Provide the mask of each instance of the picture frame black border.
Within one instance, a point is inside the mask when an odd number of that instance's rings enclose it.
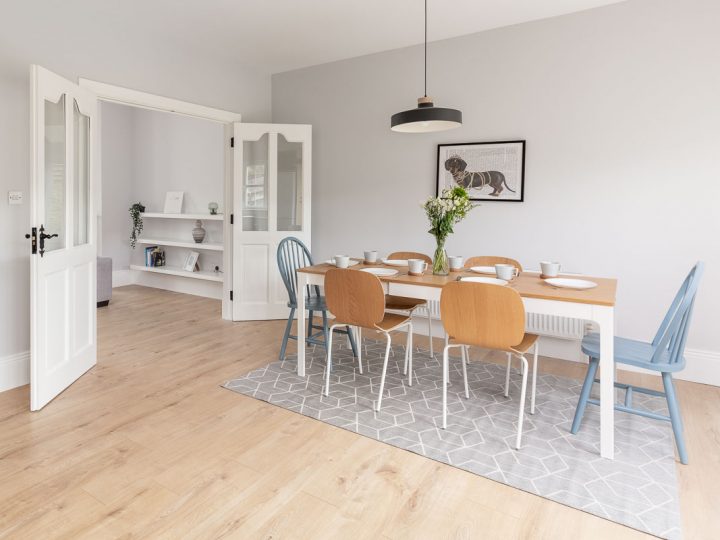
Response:
[[[440,151],[442,147],[453,146],[474,146],[494,144],[515,144],[520,143],[522,149],[520,198],[511,200],[507,199],[483,199],[471,198],[470,200],[476,202],[498,202],[517,203],[524,202],[525,184],[525,167],[526,145],[526,140],[505,140],[501,141],[470,142],[458,143],[443,143],[437,144],[436,180],[436,197],[440,195]]]

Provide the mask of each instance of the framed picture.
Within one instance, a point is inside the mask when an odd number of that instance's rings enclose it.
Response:
[[[182,213],[182,206],[183,202],[184,192],[167,192],[166,195],[164,209],[164,213],[169,214],[178,214]]]
[[[199,252],[190,251],[186,257],[185,261],[183,265],[183,270],[187,271],[192,272],[199,270],[198,262],[199,256]]]
[[[438,144],[436,196],[444,189],[457,186],[465,187],[472,201],[497,201],[522,202],[524,195],[524,174],[525,140],[492,142],[447,144]]]

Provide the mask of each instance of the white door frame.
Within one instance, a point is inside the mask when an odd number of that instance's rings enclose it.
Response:
[[[232,320],[232,305],[230,299],[230,292],[233,287],[232,281],[233,271],[233,247],[232,228],[229,217],[233,214],[233,185],[234,181],[233,160],[233,152],[230,144],[235,122],[241,122],[241,114],[183,101],[84,78],[79,78],[78,85],[95,93],[99,100],[213,121],[224,124],[224,139],[226,143],[224,150],[224,175],[223,272],[222,319]],[[98,164],[96,206],[96,222],[98,226],[98,249],[102,247],[100,241],[102,230],[97,218],[102,216],[102,181],[100,171],[100,164]],[[97,130],[101,130],[102,114],[98,114],[99,119]]]

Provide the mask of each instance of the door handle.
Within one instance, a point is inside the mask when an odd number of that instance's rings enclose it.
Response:
[[[41,224],[39,231],[40,231],[39,240],[39,248],[40,246],[39,252],[41,257],[43,257],[45,250],[45,240],[53,238],[58,237],[57,233],[53,234],[49,234],[45,233],[44,225]]]
[[[36,254],[37,252],[37,228],[33,227],[30,233],[25,234],[25,238],[27,239],[31,239],[31,254]]]

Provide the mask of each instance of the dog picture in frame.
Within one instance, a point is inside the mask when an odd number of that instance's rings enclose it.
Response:
[[[441,193],[443,189],[461,186],[467,190],[471,200],[478,201],[497,201],[520,202],[524,201],[524,172],[525,140],[474,143],[438,144],[437,179],[436,194]]]

